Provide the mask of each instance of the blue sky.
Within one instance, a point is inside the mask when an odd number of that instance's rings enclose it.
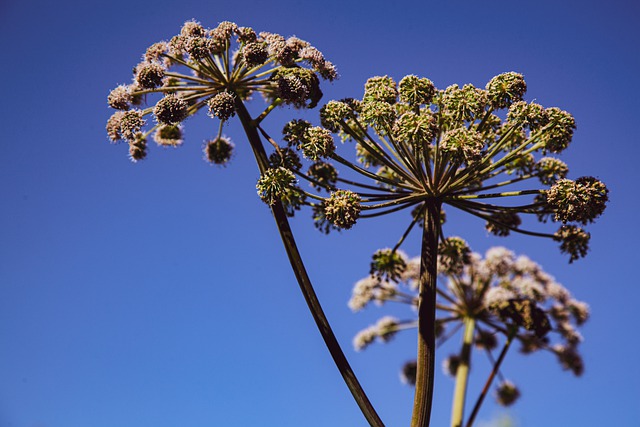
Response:
[[[578,379],[562,371],[550,355],[509,355],[503,371],[519,385],[524,397],[507,412],[522,426],[639,426],[640,376],[636,367],[639,347],[633,323],[640,295],[637,285],[637,182],[640,43],[639,6],[632,1],[442,2],[340,2],[260,1],[230,2],[163,1],[58,2],[0,1],[0,44],[4,101],[0,142],[0,427],[345,426],[366,425],[324,348],[290,271],[268,208],[255,195],[257,168],[236,122],[224,130],[236,142],[237,152],[228,168],[212,167],[202,160],[202,142],[216,131],[207,116],[188,121],[184,146],[174,151],[151,147],[148,159],[135,165],[127,159],[126,147],[108,144],[103,126],[110,113],[105,97],[117,84],[129,82],[131,70],[148,45],[176,34],[184,21],[194,18],[211,28],[223,20],[309,40],[337,65],[342,78],[324,87],[325,99],[362,96],[362,85],[369,76],[415,74],[430,78],[440,89],[454,83],[482,86],[493,76],[506,71],[523,72],[529,88],[526,99],[571,111],[579,125],[572,144],[562,157],[570,166],[570,178],[591,174],[608,183],[611,201],[605,215],[592,226],[592,251],[587,258],[569,265],[552,242],[523,237],[489,238],[479,221],[452,217],[449,232],[464,236],[479,253],[496,243],[529,255],[592,308],[592,317],[582,330],[586,373]],[[398,381],[398,367],[414,355],[414,337],[406,333],[391,344],[356,353],[351,350],[351,336],[384,313],[377,309],[354,316],[346,306],[353,283],[367,273],[370,256],[376,249],[393,245],[402,231],[403,214],[380,221],[362,221],[352,231],[324,236],[315,231],[306,211],[293,220],[294,231],[323,305],[362,383],[388,426],[408,425],[413,391]],[[448,425],[453,381],[437,373],[433,426]],[[298,112],[284,108],[268,119],[273,134]],[[479,419],[487,420],[503,412],[488,401]],[[470,387],[479,389],[483,365],[477,364]],[[413,239],[406,250],[416,255],[418,240]],[[259,111],[263,101],[256,99],[252,111]]]

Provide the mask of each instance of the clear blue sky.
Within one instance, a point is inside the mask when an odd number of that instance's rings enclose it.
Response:
[[[479,221],[450,222],[449,231],[465,237],[478,252],[498,243],[527,254],[592,307],[592,318],[583,329],[586,372],[581,379],[562,371],[550,355],[510,355],[503,370],[520,386],[524,397],[508,412],[523,426],[640,426],[640,381],[636,319],[640,290],[637,283],[638,141],[640,45],[639,7],[634,1],[476,1],[362,2],[273,0],[269,2],[155,1],[76,1],[0,0],[0,38],[2,94],[0,165],[0,427],[361,426],[366,425],[327,354],[294,281],[269,212],[254,193],[258,169],[236,123],[224,130],[236,142],[237,154],[228,168],[211,167],[202,160],[202,141],[216,131],[206,116],[186,123],[186,143],[178,150],[151,149],[147,160],[136,165],[127,160],[126,147],[109,145],[103,127],[110,113],[105,98],[115,85],[129,82],[131,70],[148,45],[176,34],[183,22],[194,17],[210,28],[223,20],[309,40],[337,65],[342,78],[324,87],[325,99],[362,96],[362,83],[370,76],[387,74],[399,79],[408,73],[428,77],[441,89],[453,83],[483,85],[494,75],[508,70],[523,73],[529,86],[526,99],[571,111],[579,125],[572,144],[562,158],[570,165],[570,176],[595,175],[609,185],[611,202],[606,213],[592,228],[592,251],[587,258],[569,266],[552,242],[522,237],[490,239]],[[351,231],[326,237],[315,231],[306,211],[292,222],[305,260],[331,322],[366,390],[389,427],[409,425],[413,390],[398,382],[398,367],[414,354],[414,338],[406,334],[391,344],[356,353],[351,350],[351,336],[382,314],[378,309],[354,316],[346,306],[353,282],[366,274],[373,250],[394,244],[406,219],[362,222]],[[448,425],[453,381],[437,374],[433,426]],[[297,112],[286,109],[269,119],[273,133]],[[489,402],[479,418],[488,420],[502,411]],[[471,386],[478,390],[481,369],[479,365]],[[418,242],[413,240],[407,250],[415,255]]]

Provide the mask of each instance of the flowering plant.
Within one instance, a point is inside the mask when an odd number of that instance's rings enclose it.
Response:
[[[312,206],[317,227],[326,232],[333,228],[350,229],[359,218],[376,217],[412,207],[412,214],[405,232],[390,253],[394,254],[417,224],[422,228],[422,241],[418,301],[418,348],[416,386],[412,426],[429,426],[432,396],[435,344],[437,254],[439,249],[454,265],[465,256],[465,246],[455,239],[444,239],[442,206],[447,205],[482,219],[488,231],[496,236],[506,236],[513,232],[552,239],[559,242],[561,252],[569,254],[569,263],[587,254],[590,235],[581,227],[594,221],[605,210],[609,189],[593,176],[567,180],[568,166],[555,156],[569,147],[575,127],[575,119],[567,112],[523,100],[527,87],[522,74],[507,72],[492,78],[483,90],[468,83],[462,87],[453,85],[439,91],[430,80],[412,75],[405,76],[398,84],[389,76],[373,77],[366,82],[362,100],[331,101],[322,107],[320,114],[321,127],[302,120],[293,120],[282,130],[289,149],[294,147],[314,163],[304,174],[296,161],[284,161],[277,168],[289,171],[266,175],[258,185],[260,195],[268,202],[269,188],[284,188],[291,207],[296,209],[303,204]],[[355,144],[355,161],[348,160],[337,151],[331,133]],[[531,229],[533,222],[546,222],[550,220],[561,223],[554,233]],[[312,187],[330,192],[327,198],[299,187],[293,174],[311,183]],[[335,165],[339,165],[356,177],[341,178]]]
[[[499,368],[513,341],[520,342],[520,352],[528,354],[538,351],[549,351],[556,356],[563,369],[569,370],[578,376],[582,374],[584,366],[578,350],[582,338],[576,329],[589,318],[589,309],[585,303],[575,300],[567,290],[526,256],[517,256],[502,246],[488,249],[484,258],[476,253],[471,253],[458,263],[452,266],[445,253],[439,255],[439,284],[437,288],[436,317],[435,327],[438,347],[462,329],[463,340],[460,351],[446,359],[444,364],[445,372],[457,378],[452,408],[452,426],[462,425],[472,353],[474,348],[487,354],[493,366],[486,383],[473,408],[466,426],[471,426],[495,376],[502,377],[495,394],[498,403],[507,406],[515,402],[521,393],[515,385],[503,377]],[[389,248],[375,252],[370,275],[355,283],[349,305],[353,311],[360,311],[372,302],[382,305],[391,302],[406,304],[416,310],[418,303],[420,257],[409,259],[400,249],[393,254]],[[398,331],[416,328],[418,323],[412,314],[410,319],[402,320],[386,315],[375,324],[359,332],[354,339],[354,347],[361,351],[375,341],[389,342]],[[416,362],[406,363],[402,370],[403,381],[415,385]],[[504,343],[497,360],[491,352],[498,347],[501,336]]]

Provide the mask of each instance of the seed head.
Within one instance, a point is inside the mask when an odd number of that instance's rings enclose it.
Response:
[[[522,74],[511,72],[507,72],[494,77],[489,82],[486,86],[489,102],[494,109],[506,108],[514,102],[521,101],[526,91],[527,87]]]
[[[507,380],[498,385],[496,392],[496,399],[499,404],[503,406],[509,406],[513,404],[520,397],[520,393],[518,389],[514,384]]]
[[[394,134],[397,139],[413,145],[418,153],[421,149],[429,145],[434,138],[438,131],[437,120],[433,114],[429,112],[423,112],[419,114],[410,111],[401,115],[395,123],[393,130]]]
[[[334,190],[338,177],[338,173],[334,166],[329,163],[320,161],[311,165],[307,171],[307,175],[317,182],[311,182],[312,186],[319,189]]]
[[[129,154],[130,158],[134,163],[139,161],[145,158],[147,153],[147,148],[146,139],[141,133],[137,133],[134,139],[129,142]]]
[[[402,368],[401,373],[401,381],[406,384],[411,385],[415,385],[416,381],[417,369],[417,365],[416,361],[411,361],[405,363]]]
[[[171,93],[166,95],[161,99],[157,103],[153,110],[155,116],[158,123],[171,125],[175,125],[185,120],[188,115],[188,104],[181,98],[177,95]]]
[[[400,100],[412,106],[427,105],[431,103],[436,92],[436,89],[433,83],[427,78],[420,78],[414,75],[406,75],[399,83],[399,90]]]
[[[207,33],[200,23],[193,20],[191,20],[184,23],[181,29],[180,35],[184,37],[204,37]]]
[[[518,124],[527,127],[532,131],[535,131],[546,125],[549,121],[547,113],[543,107],[536,103],[527,103],[524,101],[517,101],[510,105],[507,117],[507,121],[513,124]]]
[[[306,129],[305,134],[299,145],[304,157],[311,160],[316,161],[322,158],[330,157],[335,150],[335,146],[332,135],[328,130],[321,127],[310,127]]]
[[[269,57],[266,43],[262,42],[255,41],[247,43],[243,46],[241,51],[242,57],[247,66],[250,68],[259,66],[265,63]]]
[[[162,86],[165,75],[165,70],[161,65],[155,62],[142,62],[135,68],[135,81],[139,86],[140,88],[147,89],[153,89],[157,87]]]
[[[309,122],[305,120],[294,119],[286,124],[283,129],[283,139],[287,142],[289,146],[299,146],[303,140],[306,136],[306,131],[312,126]]]
[[[542,184],[549,185],[553,185],[557,181],[566,177],[568,173],[568,168],[566,164],[558,159],[550,157],[544,157],[537,162],[535,166],[536,173]]]
[[[234,144],[228,139],[224,137],[220,137],[213,140],[208,140],[204,148],[205,160],[208,160],[211,164],[221,165],[226,165],[230,160],[232,156],[234,148]]]
[[[121,120],[125,113],[124,111],[117,111],[109,118],[106,125],[107,135],[111,142],[115,143],[121,140],[122,137],[120,129],[121,129]]]
[[[258,191],[258,194],[263,201],[269,205],[273,205],[286,195],[296,183],[295,175],[289,170],[283,167],[274,168],[268,169],[258,181],[256,187]]]
[[[486,91],[476,88],[470,84],[465,85],[461,90],[456,83],[446,89],[441,95],[442,106],[444,114],[450,118],[452,122],[457,123],[461,121],[469,121],[477,119],[483,114],[488,101]]]
[[[132,97],[130,91],[130,87],[126,85],[120,85],[113,89],[110,93],[107,100],[110,107],[115,109],[122,110],[128,110],[132,101]]]
[[[360,331],[354,338],[353,343],[355,351],[360,351],[364,349],[372,343],[373,343],[377,335],[377,331],[375,327],[370,327]]]
[[[581,376],[584,371],[584,363],[582,358],[575,347],[570,345],[568,346],[558,345],[554,345],[553,350],[557,356],[562,368],[565,370],[571,370],[575,376]]]
[[[257,35],[253,29],[249,27],[239,27],[235,30],[238,36],[238,41],[241,43],[245,44],[255,42],[257,39]]]
[[[162,125],[157,128],[154,134],[153,138],[156,143],[161,146],[165,146],[176,147],[181,145],[183,141],[182,129],[180,125]]]
[[[320,109],[320,117],[322,126],[328,129],[332,132],[338,132],[340,129],[340,123],[351,115],[351,108],[347,103],[340,101],[330,101]]]
[[[449,274],[454,274],[461,271],[464,266],[470,262],[471,258],[471,251],[466,242],[461,237],[450,237],[438,244],[438,267],[439,271]]]
[[[449,355],[443,362],[443,370],[445,374],[450,376],[455,377],[459,366],[460,366],[461,360],[460,355]]]
[[[209,109],[208,113],[210,117],[220,119],[221,121],[225,121],[234,116],[235,116],[235,97],[230,93],[226,91],[222,91],[217,94],[213,97],[207,102]]]
[[[269,156],[269,163],[270,167],[275,168],[282,166],[290,170],[295,171],[299,170],[302,166],[299,155],[292,149],[288,147],[281,147]]]
[[[365,84],[365,91],[363,101],[380,101],[395,105],[398,94],[395,81],[390,76],[375,77],[369,78]]]
[[[370,265],[370,274],[379,280],[390,281],[398,281],[407,268],[408,257],[405,253],[399,250],[394,251],[388,248],[376,251],[373,255],[371,264]]]
[[[490,219],[486,224],[485,228],[492,234],[497,236],[504,237],[509,235],[512,229],[517,228],[521,224],[521,220],[519,216],[516,212],[508,211],[501,211],[491,214]]]
[[[135,136],[140,130],[145,123],[142,111],[138,110],[129,110],[120,115],[120,134],[125,140],[129,141],[133,141],[136,139]]]
[[[545,114],[549,121],[551,127],[544,135],[545,149],[553,153],[558,153],[564,150],[569,144],[573,136],[573,132],[576,127],[575,120],[571,114],[554,107],[545,110]]]
[[[558,231],[554,235],[554,239],[561,242],[560,249],[562,253],[566,253],[570,255],[570,263],[585,256],[589,249],[590,234],[581,228],[571,225],[562,225]]]
[[[460,127],[446,132],[443,136],[439,146],[443,152],[448,154],[455,162],[470,164],[481,159],[484,143],[482,135],[478,132],[472,129],[468,129],[464,127]]]
[[[555,185],[546,192],[546,198],[548,205],[555,211],[555,221],[561,221],[564,223],[574,221],[584,224],[590,223],[604,212],[608,198],[608,190],[604,183],[592,177],[582,177],[574,181],[567,179],[561,179],[557,181]]]
[[[329,198],[324,200],[324,213],[327,220],[340,229],[350,229],[356,222],[359,216],[361,208],[359,196],[351,191],[347,190],[338,190],[333,192]]]

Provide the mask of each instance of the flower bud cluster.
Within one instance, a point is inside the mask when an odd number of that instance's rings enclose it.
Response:
[[[475,331],[472,344],[477,350],[492,350],[497,348],[509,333],[515,333],[514,340],[520,343],[522,354],[545,350],[555,354],[562,368],[580,376],[584,368],[578,347],[583,338],[576,329],[589,318],[589,308],[585,303],[575,300],[566,288],[559,284],[537,264],[524,256],[516,256],[513,252],[503,247],[495,247],[488,250],[484,257],[470,251],[462,239],[451,238],[439,249],[450,256],[441,256],[439,270],[442,279],[446,279],[446,286],[442,286],[443,280],[438,285],[438,308],[443,311],[437,313],[438,336],[445,336],[443,324],[454,331],[456,323],[467,317],[475,318]],[[408,259],[405,253],[384,249],[376,252],[373,259],[371,274],[355,284],[349,306],[354,311],[363,310],[371,301],[380,304],[388,301],[403,302],[416,309],[418,302],[418,290],[415,286],[420,276],[420,258]],[[511,383],[507,381],[497,385],[496,398],[501,405],[511,405],[520,395],[519,390]],[[354,341],[358,349],[364,348],[378,339],[382,329],[377,325],[373,325],[360,332]],[[461,359],[458,353],[445,359],[443,367],[447,374],[454,375]],[[452,258],[465,259],[457,264],[458,268],[450,268]],[[405,327],[418,325],[408,320],[401,323]],[[393,323],[394,331],[398,329],[397,323]]]

